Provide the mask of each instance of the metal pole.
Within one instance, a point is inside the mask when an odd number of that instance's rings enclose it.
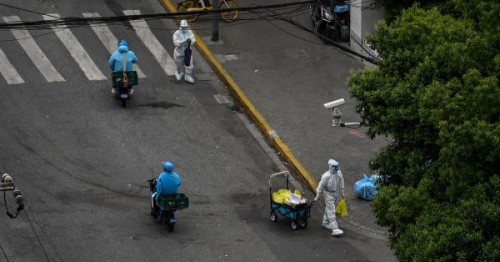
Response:
[[[219,41],[219,13],[214,12],[213,15],[214,18],[212,35],[211,40],[212,42],[216,42]],[[213,8],[212,10],[219,10],[219,0],[213,0],[212,4]]]

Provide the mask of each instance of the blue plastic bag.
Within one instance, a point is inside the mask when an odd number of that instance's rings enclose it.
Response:
[[[359,198],[370,201],[374,199],[376,195],[377,191],[377,186],[376,188],[374,179],[365,176],[361,179],[355,182],[354,187],[354,191],[356,196]]]

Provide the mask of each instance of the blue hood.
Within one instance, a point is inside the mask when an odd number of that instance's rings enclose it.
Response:
[[[124,45],[120,45],[118,49],[120,53],[126,53],[128,51],[128,47]]]

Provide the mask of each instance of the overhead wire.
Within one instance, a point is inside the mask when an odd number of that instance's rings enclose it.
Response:
[[[3,6],[11,8],[16,10],[23,11],[28,13],[32,13],[36,14],[45,15],[51,17],[57,18],[57,17],[47,14],[39,12],[26,9],[19,7],[6,4],[2,3],[0,3],[0,6]]]
[[[221,10],[219,9],[205,11],[152,14],[130,15],[108,17],[93,17],[89,18],[73,17],[60,18],[39,12],[32,11],[4,4],[0,4],[6,6],[28,12],[40,14],[56,18],[52,20],[6,23],[0,23],[0,30],[12,29],[33,30],[45,30],[52,29],[52,31],[47,33],[41,34],[33,37],[39,37],[50,33],[54,30],[61,30],[71,28],[87,26],[110,25],[122,24],[125,22],[131,22],[142,19],[148,21],[168,18],[172,19],[181,17],[186,15],[201,14],[199,15],[208,21],[215,19],[208,14],[232,11],[246,12],[257,16],[257,18],[247,18],[241,17],[237,20],[244,21],[269,21],[273,26],[286,33],[307,42],[315,44],[320,44],[298,36],[282,28],[272,21],[282,21],[287,22],[302,30],[316,35],[345,52],[366,60],[374,64],[378,64],[381,61],[364,48],[363,44],[351,37],[370,57],[364,55],[354,51],[325,37],[293,20],[293,17],[298,16],[300,12],[307,12],[308,7],[313,1],[307,1],[296,2],[281,4],[263,5],[254,5],[247,7],[233,8]],[[15,41],[20,39],[10,39],[1,41],[2,42]],[[352,5],[356,0],[347,3]],[[375,3],[375,0],[368,1]],[[162,29],[166,31],[171,29]],[[200,29],[204,31],[209,29]],[[237,26],[237,23],[232,24]]]
[[[272,20],[266,19],[265,20],[270,23],[275,27],[281,31],[286,33],[294,37],[310,43],[315,44],[321,44],[323,43],[319,43],[311,41],[302,37],[300,37],[292,33],[287,31],[284,29],[280,27],[275,23]],[[277,20],[283,21],[283,20],[280,16],[280,14],[272,14],[272,17],[274,17],[276,21]],[[261,15],[259,14],[255,14],[259,16]],[[254,13],[256,13],[255,11]]]
[[[218,13],[233,11],[245,12],[258,9],[275,8],[298,5],[302,5],[311,2],[311,0],[307,1],[295,2],[290,3],[266,5],[265,6],[230,8],[221,10],[221,9],[199,11],[185,12],[170,13],[150,14],[130,15],[107,17],[91,17],[87,18],[77,17],[69,17],[50,20],[31,21],[25,22],[4,23],[0,23],[0,29],[7,29],[23,27],[30,28],[47,28],[53,26],[70,25],[87,24],[85,23],[92,24],[131,21],[141,19],[153,19],[178,18],[187,15],[201,14]]]
[[[282,16],[276,15],[275,17],[279,19],[280,20],[285,21],[289,23],[302,30],[306,31],[315,35],[321,38],[330,44],[338,48],[342,51],[348,55],[353,55],[356,57],[361,58],[373,64],[377,64],[381,63],[379,58],[374,56],[363,47],[364,46],[357,41],[354,41],[359,44],[364,51],[370,56],[366,56],[350,49],[350,48],[344,46],[335,42],[328,38],[327,38],[311,29],[307,28],[306,27],[290,18],[287,18]],[[308,42],[311,42],[295,35],[294,36],[296,37],[304,40]],[[274,12],[274,10],[269,10],[269,12]],[[272,24],[275,26],[277,25]]]
[[[26,207],[21,210],[25,212],[24,213],[26,216],[27,221],[28,221],[33,232],[36,238],[38,243],[44,254],[46,261],[50,261],[50,260],[46,251],[34,227],[32,222],[28,215],[28,212],[26,211]],[[4,193],[4,201],[5,207],[8,213],[6,198],[5,194],[6,192],[7,191],[3,191]],[[7,254],[6,256],[6,254],[1,245],[0,244],[0,248],[4,254],[8,262]],[[0,169],[4,171],[1,173],[6,173],[7,171],[5,167],[0,166]]]

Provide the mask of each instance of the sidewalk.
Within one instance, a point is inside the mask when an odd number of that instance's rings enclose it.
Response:
[[[290,166],[299,165],[299,172],[294,173],[303,176],[301,180],[314,189],[322,174],[326,171],[328,158],[336,159],[346,177],[346,194],[349,216],[338,220],[341,228],[369,237],[381,240],[387,240],[387,230],[377,225],[369,202],[355,198],[353,194],[353,183],[364,176],[368,171],[367,165],[370,157],[374,154],[386,143],[385,139],[369,140],[362,129],[331,128],[331,112],[323,108],[323,103],[345,97],[346,103],[341,109],[346,122],[360,120],[354,109],[354,102],[350,100],[346,83],[347,78],[352,71],[362,69],[364,65],[330,46],[323,45],[319,39],[305,32],[286,33],[284,29],[280,30],[268,22],[260,21],[249,23],[220,23],[219,41],[211,44],[211,22],[199,21],[190,25],[199,36],[198,41],[204,46],[199,52],[204,53],[207,61],[212,67],[216,64],[224,68],[215,70],[220,78],[228,77],[235,81],[226,81],[227,88],[234,94],[233,87],[238,89],[243,93],[245,100],[236,99],[245,108],[255,109],[258,115],[255,125],[262,130],[266,130],[267,139],[274,143],[280,153],[280,158],[273,152],[267,151],[273,159],[287,158]],[[200,62],[195,62],[195,75],[200,80],[210,80]],[[168,0],[162,0],[164,5],[172,7]],[[194,54],[197,61],[203,60],[199,54]],[[308,22],[306,14],[302,25]],[[285,23],[280,27],[289,29]],[[228,92],[218,88],[223,94]],[[246,109],[246,113],[255,114]]]

